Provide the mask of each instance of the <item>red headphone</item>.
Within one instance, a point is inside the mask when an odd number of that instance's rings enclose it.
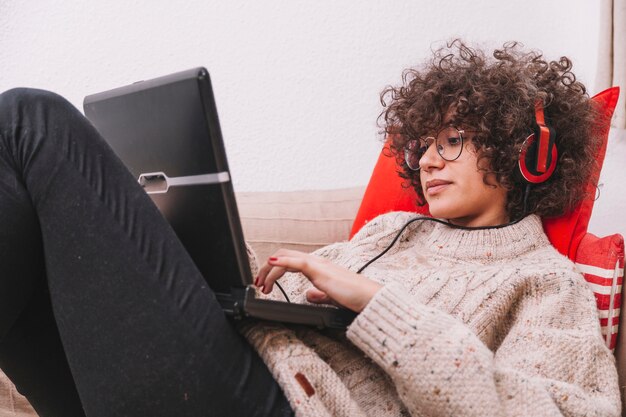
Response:
[[[544,110],[541,100],[535,101],[535,115],[536,125],[533,133],[528,136],[523,143],[521,148],[518,162],[520,171],[522,176],[528,183],[535,184],[544,182],[549,179],[555,170],[557,162],[557,149],[555,143],[556,131],[545,123]]]

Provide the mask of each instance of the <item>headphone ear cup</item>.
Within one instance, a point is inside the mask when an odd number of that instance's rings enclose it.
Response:
[[[522,144],[518,161],[519,170],[525,181],[532,184],[536,184],[544,182],[549,179],[555,170],[558,157],[557,149],[554,140],[554,136],[552,128],[545,163],[546,169],[543,173],[538,169],[539,145],[537,139],[537,135],[534,133],[528,136]]]

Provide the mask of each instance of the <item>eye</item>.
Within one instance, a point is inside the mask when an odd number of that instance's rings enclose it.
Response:
[[[447,145],[453,147],[458,146],[461,144],[461,140],[460,137],[455,135],[456,136],[449,136],[447,139]]]

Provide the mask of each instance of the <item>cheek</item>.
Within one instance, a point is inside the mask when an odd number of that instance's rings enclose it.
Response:
[[[476,195],[475,198],[477,204],[483,207],[489,207],[493,206],[498,207],[504,207],[506,203],[507,195],[506,189],[498,185],[494,178],[489,178],[493,176],[486,177],[487,184],[484,183],[481,174],[480,183],[475,184]]]
[[[506,195],[506,192],[503,188],[496,185],[495,177],[491,174],[485,177],[483,172],[479,171],[475,171],[470,173],[460,179],[460,188],[463,195],[463,199],[469,204],[476,207],[481,207],[488,206],[492,204],[500,204],[502,200],[502,195]]]

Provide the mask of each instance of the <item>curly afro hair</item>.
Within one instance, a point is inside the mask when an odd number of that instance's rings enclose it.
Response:
[[[572,63],[566,56],[556,61],[545,61],[541,52],[523,50],[520,44],[515,42],[507,43],[488,57],[483,50],[473,49],[458,39],[433,52],[433,59],[420,67],[403,71],[402,86],[385,88],[381,94],[381,101],[384,107],[379,119],[382,129],[391,139],[390,148],[400,167],[399,175],[406,180],[405,186],[414,188],[418,195],[418,205],[424,205],[425,201],[420,181],[420,171],[411,171],[404,161],[404,148],[409,140],[428,135],[442,127],[444,116],[451,115],[450,124],[477,131],[472,141],[476,149],[485,183],[489,173],[508,191],[506,209],[510,219],[517,219],[531,212],[543,217],[558,216],[571,210],[585,195],[587,184],[596,165],[595,157],[599,142],[598,119],[601,115],[583,86],[571,71]],[[531,133],[534,120],[534,104],[538,99],[543,102],[547,122],[555,128],[558,157],[556,170],[548,181],[531,186],[525,213],[523,206],[526,185],[517,169],[519,151],[526,137]],[[480,163],[484,158],[488,163]]]

